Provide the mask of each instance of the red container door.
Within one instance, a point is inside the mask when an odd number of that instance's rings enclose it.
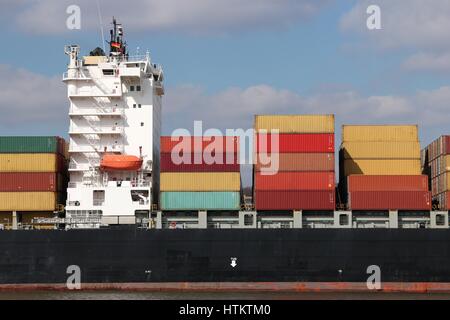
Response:
[[[191,154],[187,157],[189,160],[184,163],[179,164],[175,163],[172,157],[171,153],[161,153],[160,157],[161,157],[160,165],[161,167],[161,172],[240,172],[240,165],[238,162],[238,157],[237,153],[233,154],[217,154],[214,158],[219,162],[223,162],[223,164],[216,163],[212,164],[206,164],[202,154],[198,154],[202,162],[198,164],[194,163],[195,155]]]
[[[290,210],[288,211],[297,210],[335,210],[335,192],[334,191],[255,191],[255,206],[256,210]]]
[[[335,190],[335,174],[332,172],[279,172],[274,175],[265,175],[258,171],[255,176],[255,190],[277,190],[275,191],[283,190],[290,190],[294,191],[301,190]]]
[[[334,134],[280,134],[276,135],[266,134],[257,134],[255,143],[257,152],[274,153],[334,153]],[[278,139],[278,146],[275,144]]]
[[[424,175],[413,176],[401,175],[392,176],[380,175],[352,175],[348,177],[348,188],[349,192],[362,191],[428,191],[428,177]]]
[[[212,152],[219,153],[234,153],[239,151],[239,137],[221,137],[223,136],[215,137],[179,137],[163,136],[160,140],[160,147],[161,153],[166,153],[177,152],[181,149],[186,152],[191,153],[208,153]],[[176,141],[172,141],[173,138]]]
[[[0,173],[0,192],[57,192],[57,180],[56,173]]]
[[[429,192],[417,191],[374,191],[372,192],[353,192],[349,193],[349,207],[353,210],[431,210],[431,196]]]

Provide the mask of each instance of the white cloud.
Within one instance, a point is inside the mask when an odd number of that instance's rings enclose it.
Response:
[[[0,125],[7,126],[41,123],[48,124],[64,121],[67,117],[68,104],[64,85],[61,81],[61,77],[48,77],[41,75],[22,69],[16,69],[10,66],[0,64],[0,106],[1,110]]]
[[[364,96],[353,90],[329,90],[304,96],[292,91],[272,87],[264,84],[242,88],[234,87],[210,94],[200,86],[190,85],[167,88],[163,103],[163,127],[166,134],[177,128],[185,128],[192,130],[194,120],[203,120],[204,128],[233,129],[238,128],[247,129],[253,127],[254,114],[306,114],[329,113],[336,114],[337,123],[418,123],[431,135],[443,134],[442,130],[450,124],[450,86],[445,86],[432,90],[419,91],[411,96]],[[25,128],[29,125],[38,123],[44,126],[54,126],[58,124],[60,128],[65,128],[61,135],[66,133],[68,105],[65,86],[61,81],[60,76],[48,77],[22,69],[18,69],[5,65],[0,65],[0,106],[1,110],[0,127],[17,126]]]
[[[331,0],[245,0],[193,0],[189,1],[169,0],[152,0],[112,1],[99,0],[105,24],[109,22],[112,16],[116,16],[126,26],[126,30],[143,30],[151,32],[164,31],[174,31],[190,33],[225,33],[243,29],[262,28],[280,28],[307,18],[313,15]],[[82,28],[87,29],[99,28],[96,1],[88,0],[30,0],[28,6],[24,7],[16,19],[19,26],[25,31],[37,34],[58,34],[66,32],[65,23],[67,17],[66,8],[73,4],[80,6],[82,17]]]
[[[354,91],[328,92],[305,96],[287,90],[277,89],[267,85],[257,85],[245,89],[231,88],[215,94],[209,94],[197,86],[186,86],[167,89],[167,96],[164,102],[164,118],[163,125],[166,134],[177,128],[186,128],[192,130],[193,120],[203,120],[205,129],[211,127],[223,130],[227,128],[251,128],[253,124],[253,118],[255,114],[298,114],[331,113],[336,114],[338,123],[417,123],[427,128],[433,128],[450,122],[450,87],[444,87],[429,91],[420,91],[411,96],[363,96]]]
[[[446,0],[435,0],[431,1],[415,0],[379,0],[375,1],[367,0],[361,0],[347,13],[341,18],[340,25],[341,29],[345,32],[356,33],[372,41],[375,46],[383,48],[388,48],[392,49],[405,47],[414,49],[421,48],[428,49],[430,46],[435,49],[440,48],[450,48],[450,44],[448,34],[450,27],[450,1]],[[368,16],[366,12],[367,7],[373,4],[380,6],[381,12],[382,30],[368,30],[366,23]]]
[[[450,72],[450,52],[440,54],[436,53],[419,53],[412,56],[405,60],[402,67],[406,70],[415,71],[423,71],[425,70],[439,72]]]
[[[375,1],[369,0],[361,0],[347,13],[340,19],[340,28],[344,33],[358,36],[359,44],[380,50],[404,50],[412,55],[401,64],[404,70],[441,72],[450,70],[450,40],[448,30],[450,30],[450,0],[442,0],[425,1],[421,0],[379,0]],[[370,30],[365,26],[368,15],[366,11],[367,7],[373,4],[380,5],[382,30]]]

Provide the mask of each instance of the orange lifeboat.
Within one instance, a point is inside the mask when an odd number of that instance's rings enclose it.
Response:
[[[108,155],[103,155],[100,165],[101,170],[106,171],[136,171],[141,169],[143,161],[142,159],[136,156],[124,155],[115,155],[112,154]]]

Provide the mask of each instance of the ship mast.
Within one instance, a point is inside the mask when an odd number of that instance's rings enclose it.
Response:
[[[110,58],[118,60],[128,60],[127,46],[125,41],[124,43],[124,37],[123,28],[121,24],[117,23],[116,19],[113,16],[113,29],[110,30],[110,43],[109,41],[110,49]]]

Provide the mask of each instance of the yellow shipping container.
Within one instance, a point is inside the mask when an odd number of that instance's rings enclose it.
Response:
[[[343,125],[342,130],[342,141],[346,142],[347,141],[410,141],[415,142],[419,141],[418,138],[418,125]]]
[[[240,174],[235,172],[227,173],[206,173],[202,172],[196,173],[188,173],[185,172],[181,173],[160,173],[160,191],[240,191],[241,184],[240,183]]]
[[[354,159],[344,160],[344,175],[346,176],[354,174],[375,175],[421,175],[421,170],[420,159],[397,160],[387,159]]]
[[[34,154],[0,154],[0,172],[55,172],[59,171],[60,163],[60,158],[55,154],[40,154],[36,153]]]
[[[255,118],[255,128],[257,131],[264,130],[279,130],[279,133],[335,133],[334,115],[257,115]]]
[[[341,147],[344,153],[344,158],[349,159],[353,158],[366,159],[420,159],[420,142],[344,142]]]
[[[57,193],[47,192],[0,192],[0,211],[55,211],[57,206],[57,201],[58,197]]]

